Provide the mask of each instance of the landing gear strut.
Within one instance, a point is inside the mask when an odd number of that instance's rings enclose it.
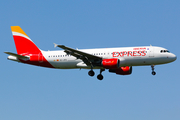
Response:
[[[156,72],[154,70],[154,65],[151,65],[152,71],[152,75],[156,75]]]
[[[104,79],[103,78],[102,72],[106,70],[104,69],[100,69],[100,74],[96,77],[100,80]]]
[[[92,76],[96,75],[95,74],[93,70],[93,66],[91,64],[91,69],[88,73],[88,75],[92,77]]]

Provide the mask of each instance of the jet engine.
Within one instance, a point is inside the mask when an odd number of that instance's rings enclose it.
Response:
[[[126,67],[121,67],[118,69],[109,69],[109,72],[115,73],[119,75],[130,75],[132,72],[132,66],[124,66]]]
[[[116,58],[111,58],[113,59],[104,59],[102,60],[102,64],[103,68],[110,69],[118,69],[120,66],[120,60]]]

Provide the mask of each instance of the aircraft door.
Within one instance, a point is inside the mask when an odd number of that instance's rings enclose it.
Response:
[[[149,49],[149,57],[154,57],[154,47],[151,46]]]

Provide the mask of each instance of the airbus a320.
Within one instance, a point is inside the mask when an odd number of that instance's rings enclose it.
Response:
[[[152,70],[152,75],[155,75],[156,73],[154,70],[154,66],[157,65],[169,63],[175,61],[177,57],[176,56],[175,54],[171,53],[166,49],[161,47],[151,46],[128,47],[110,48],[87,49],[74,49],[63,45],[59,45],[54,43],[54,46],[62,49],[64,50],[50,51],[44,51],[38,48],[34,43],[22,29],[18,26],[11,26],[11,28],[16,48],[17,52],[17,53],[8,52],[4,52],[9,55],[8,58],[10,60],[23,63],[28,64],[44,67],[60,69],[90,69],[89,73],[88,71],[89,76],[94,76],[95,74],[93,70],[94,69],[100,69],[100,73],[96,76],[100,80],[104,79],[103,78],[102,72],[106,70],[105,69],[109,70],[109,72],[118,74],[119,75],[130,75],[132,72],[132,66],[151,66]]]

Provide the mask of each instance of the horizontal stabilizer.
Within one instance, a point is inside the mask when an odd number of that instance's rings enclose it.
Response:
[[[16,57],[20,59],[29,59],[29,57],[28,56],[24,56],[17,54],[9,52],[3,52],[5,53],[12,56]]]

